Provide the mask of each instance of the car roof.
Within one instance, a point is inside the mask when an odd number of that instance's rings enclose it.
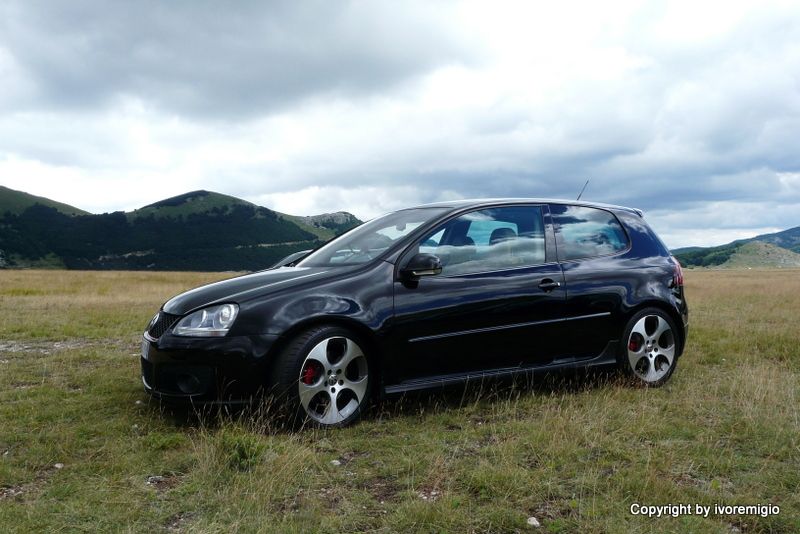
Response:
[[[529,198],[494,198],[490,199],[463,199],[448,201],[444,201],[414,206],[414,208],[445,208],[460,209],[487,206],[494,206],[502,204],[560,204],[573,205],[606,209],[627,211],[638,215],[643,216],[642,210],[618,205],[584,201],[559,199]]]

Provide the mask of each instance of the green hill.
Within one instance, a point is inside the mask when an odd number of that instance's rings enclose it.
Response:
[[[347,212],[336,212],[312,216],[299,216],[280,214],[290,221],[296,224],[305,230],[317,235],[321,240],[326,241],[362,223],[361,221],[353,215]]]
[[[226,214],[231,212],[235,206],[242,206],[259,207],[249,202],[232,196],[202,190],[198,190],[173,197],[148,205],[128,213],[128,217],[132,219],[151,216],[158,218],[171,217],[182,217],[200,213]]]
[[[28,208],[36,204],[56,209],[58,212],[68,215],[85,215],[89,213],[73,206],[51,200],[47,198],[33,195],[24,192],[11,189],[4,186],[0,186],[0,216],[7,213],[16,214],[20,214]]]
[[[783,231],[770,234],[764,234],[748,239],[743,239],[715,247],[688,247],[675,249],[671,251],[684,267],[784,267],[793,266],[800,251],[800,225]]]
[[[777,268],[789,268],[800,267],[800,254],[773,244],[759,241],[752,241],[737,247],[735,251],[725,263],[720,266],[724,267],[737,268],[762,268],[766,267]]]
[[[152,215],[157,218],[186,216],[199,213],[211,213],[219,215],[229,214],[238,206],[260,207],[237,197],[202,190],[198,190],[163,200],[143,207],[127,214],[130,219],[145,217]],[[273,212],[283,219],[318,237],[321,241],[326,241],[361,223],[355,216],[346,212],[340,212],[310,216],[302,216],[290,215],[278,212]]]
[[[689,249],[679,249],[672,251],[675,256],[684,267],[707,267],[718,266],[726,262],[736,251],[742,244],[736,244],[735,243],[720,246],[703,248],[701,247],[693,247]]]
[[[351,215],[347,218],[324,215],[320,219],[288,216],[231,196],[205,191],[195,191],[154,203],[129,213],[119,212],[95,215],[85,213],[69,214],[52,201],[32,203],[26,207],[17,202],[17,210],[0,213],[0,267],[48,267],[78,269],[133,269],[218,271],[223,270],[256,270],[265,268],[291,253],[320,246],[321,242],[341,232],[340,223],[347,222],[354,226],[360,222]]]
[[[740,240],[724,245],[713,247],[689,247],[671,251],[685,267],[721,267],[725,268],[758,267],[789,267],[800,266],[800,253],[800,226],[779,232],[760,235],[750,239]]]
[[[749,240],[745,240],[745,242],[752,241],[758,241],[772,244],[782,248],[788,249],[798,253],[800,253],[800,226],[779,232],[768,234],[759,235]]]

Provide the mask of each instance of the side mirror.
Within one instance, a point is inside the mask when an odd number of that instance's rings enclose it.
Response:
[[[419,253],[414,256],[400,272],[404,278],[414,280],[419,279],[420,277],[436,275],[442,273],[442,264],[440,258],[434,254],[426,253]]]
[[[270,269],[293,266],[296,263],[303,259],[313,251],[309,249],[293,253],[285,257],[276,263],[271,266]]]

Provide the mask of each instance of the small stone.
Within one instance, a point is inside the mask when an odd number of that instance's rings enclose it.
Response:
[[[165,477],[158,475],[151,475],[153,476],[148,476],[147,480],[147,484],[150,485],[156,485],[164,482],[165,481]]]
[[[535,528],[539,528],[541,525],[537,518],[532,516],[527,518],[527,523],[528,525]]]
[[[142,405],[144,404],[143,401],[139,400],[136,400],[135,403],[135,405]]]
[[[64,466],[64,464],[62,463],[55,463],[54,466],[55,469],[59,470],[63,468]]]
[[[330,462],[330,463],[335,466],[337,466],[337,467],[342,465],[341,461],[337,459],[335,459]]]

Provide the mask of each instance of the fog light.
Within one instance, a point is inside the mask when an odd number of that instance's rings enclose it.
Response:
[[[198,378],[192,374],[179,374],[176,381],[178,387],[182,393],[187,394],[192,394],[198,392],[200,386],[200,382]]]

